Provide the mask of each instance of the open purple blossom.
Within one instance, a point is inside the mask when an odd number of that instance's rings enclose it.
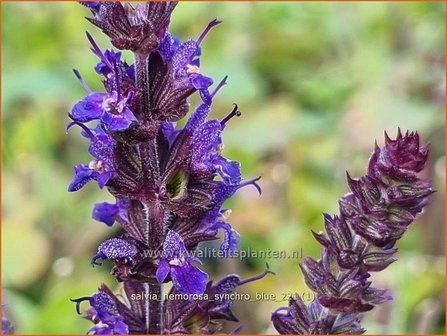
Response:
[[[106,202],[99,203],[95,204],[92,213],[92,218],[98,221],[102,222],[108,226],[112,226],[116,220],[123,222],[128,221],[128,211],[129,201],[124,199],[117,199],[116,203],[113,204]]]
[[[88,122],[94,120],[101,120],[107,129],[112,132],[119,131],[123,131],[130,127],[133,122],[138,122],[133,113],[129,108],[132,97],[131,93],[126,97],[120,97],[117,91],[113,91],[110,93],[99,93],[91,92],[82,100],[74,105],[71,114],[72,119],[79,122]]]
[[[88,301],[91,307],[86,314],[85,318],[92,320],[96,324],[87,332],[93,334],[128,334],[129,332],[128,326],[124,323],[123,318],[119,313],[116,303],[108,294],[100,290],[92,295],[91,297],[84,297],[70,300],[76,303],[76,307],[78,314],[81,314],[80,309],[81,302]]]
[[[138,90],[135,86],[135,64],[129,65],[122,58],[122,53],[114,51],[113,49],[108,49],[103,52],[96,43],[91,35],[87,32],[86,34],[91,46],[91,50],[99,59],[99,61],[94,68],[96,72],[104,77],[103,82],[105,88],[107,92],[111,93],[115,91],[121,95],[126,96],[130,94],[133,96],[137,95]],[[91,90],[75,69],[75,74],[81,82],[85,90],[90,94]]]
[[[340,214],[333,217],[327,214],[324,215],[326,232],[313,233],[315,238],[323,247],[322,257],[318,260],[309,257],[300,265],[307,285],[315,293],[316,299],[307,307],[299,297],[291,298],[288,308],[281,308],[272,314],[272,321],[279,334],[357,334],[365,332],[361,327],[359,314],[371,310],[376,305],[392,299],[386,289],[373,287],[370,272],[382,271],[396,261],[395,254],[397,250],[394,246],[417,216],[429,202],[428,197],[433,191],[429,182],[418,178],[417,174],[424,168],[428,155],[428,148],[419,144],[419,134],[407,132],[404,136],[399,129],[396,140],[392,140],[385,132],[385,145],[381,148],[376,145],[368,166],[367,175],[359,179],[353,179],[348,175],[348,182],[351,192],[341,198],[339,202]]]
[[[179,44],[175,39],[167,38],[167,43],[172,42],[169,46],[163,45],[165,56],[169,58],[172,64],[172,75],[174,79],[174,85],[177,89],[189,87],[191,85],[202,94],[202,100],[205,96],[204,103],[210,103],[207,93],[208,88],[212,85],[213,81],[210,77],[205,76],[200,73],[200,56],[201,52],[200,45],[207,33],[215,26],[222,22],[216,19],[209,23],[197,40],[189,40]]]
[[[203,123],[200,125],[189,124],[185,127],[193,129],[193,136],[192,140],[193,146],[192,155],[193,169],[197,171],[214,171],[218,173],[226,184],[239,185],[241,181],[240,165],[238,162],[229,160],[221,156],[222,141],[221,134],[226,122],[232,117],[236,115],[241,115],[236,104],[234,109],[224,121],[212,120]],[[196,113],[199,113],[203,111],[197,110]],[[196,125],[196,129],[192,128]]]
[[[156,274],[157,279],[160,283],[164,282],[169,275],[177,292],[183,294],[201,294],[204,292],[208,278],[208,275],[197,267],[193,265],[193,262],[201,262],[198,258],[191,257],[186,249],[181,237],[173,231],[169,231],[166,237],[163,247],[163,253]]]
[[[67,126],[67,130],[74,125],[77,125],[81,127],[83,131],[83,135],[91,141],[89,148],[89,153],[95,158],[87,164],[79,164],[74,167],[74,177],[68,188],[69,191],[76,191],[83,187],[87,183],[92,180],[96,180],[100,188],[103,188],[115,174],[113,156],[113,148],[115,141],[99,127],[93,130],[88,128],[81,123],[74,121]]]

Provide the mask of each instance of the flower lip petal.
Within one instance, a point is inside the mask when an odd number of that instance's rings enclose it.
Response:
[[[176,266],[171,267],[171,276],[175,287],[178,292],[182,294],[201,294],[205,291],[208,278],[208,275],[197,267],[191,264],[186,264],[180,267]]]
[[[98,172],[97,172],[93,170],[89,169],[88,165],[82,164],[78,165],[76,165],[74,169],[74,173],[75,175],[68,188],[68,192],[73,192],[78,190],[80,189],[86,184],[90,181],[94,179],[98,176]]]
[[[156,275],[159,282],[165,281],[169,273],[177,292],[184,294],[201,294],[205,291],[207,283],[208,275],[192,263],[198,260],[190,256],[180,235],[171,229],[167,235],[163,247],[162,258],[158,267]]]
[[[99,203],[95,204],[92,214],[93,219],[104,223],[108,226],[112,226],[115,221],[115,217],[118,213],[119,212],[119,208],[117,204],[112,204],[105,202],[101,202],[103,203]]]
[[[97,181],[100,188],[101,189],[105,187],[105,186],[111,178],[112,178],[113,174],[112,172],[106,172],[99,174],[97,177]]]
[[[83,99],[74,105],[71,112],[71,116],[75,121],[82,122],[87,122],[92,120],[99,119],[103,113],[101,106],[102,101],[106,94],[100,93],[91,93]]]

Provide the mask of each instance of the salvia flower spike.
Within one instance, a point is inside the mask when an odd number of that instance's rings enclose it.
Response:
[[[223,203],[241,188],[251,185],[261,192],[257,178],[249,180],[242,179],[240,163],[225,158],[222,152],[223,145],[222,134],[230,119],[240,115],[237,104],[224,120],[207,120],[214,98],[226,83],[227,76],[214,86],[214,80],[203,74],[200,66],[201,48],[204,39],[220,21],[216,19],[210,22],[196,40],[192,39],[182,42],[169,32],[170,17],[176,2],[150,2],[134,5],[118,2],[82,2],[94,15],[88,20],[98,27],[110,38],[112,45],[120,50],[102,50],[91,34],[86,35],[93,54],[99,58],[94,70],[102,79],[104,91],[92,91],[77,69],[73,71],[86,92],[85,97],[75,104],[69,114],[71,120],[67,126],[67,131],[78,125],[82,136],[89,142],[89,159],[75,166],[73,179],[67,189],[72,193],[93,180],[99,187],[107,190],[115,199],[115,203],[103,202],[94,204],[91,217],[107,226],[120,225],[124,233],[101,243],[91,261],[92,266],[101,267],[113,264],[112,273],[123,286],[123,294],[118,298],[106,285],[101,285],[96,293],[72,300],[79,314],[89,305],[83,316],[94,324],[88,333],[97,334],[128,334],[211,333],[219,331],[219,320],[238,321],[231,311],[232,301],[227,298],[215,300],[213,294],[229,294],[239,286],[262,278],[272,272],[268,269],[258,276],[242,281],[238,275],[231,274],[214,284],[194,254],[199,242],[218,239],[219,230],[225,234],[220,249],[227,255],[238,249],[240,235],[228,222],[229,209],[223,209]],[[177,128],[175,122],[185,117],[189,110],[188,98],[197,91],[202,101],[188,119],[183,129]],[[124,61],[122,52],[134,52],[135,64],[129,64]],[[173,298],[162,294],[162,285],[171,282]],[[208,295],[208,299],[198,299],[200,295]]]
[[[104,92],[93,92],[77,70],[73,70],[87,95],[72,107],[67,131],[78,125],[82,136],[89,141],[89,160],[75,166],[73,179],[67,188],[72,193],[93,180],[115,198],[115,203],[102,202],[94,205],[91,217],[107,226],[120,225],[124,233],[101,243],[91,261],[92,266],[105,267],[103,260],[113,264],[112,273],[123,286],[123,293],[118,297],[106,285],[101,285],[96,293],[73,300],[80,315],[82,306],[90,305],[83,316],[95,325],[87,332],[94,334],[151,334],[214,333],[220,330],[219,320],[239,322],[231,310],[233,303],[227,295],[238,287],[274,273],[267,268],[260,275],[244,280],[234,273],[216,282],[211,281],[194,254],[200,242],[217,239],[220,230],[224,237],[220,249],[226,257],[239,248],[240,234],[227,222],[230,210],[223,208],[223,203],[241,188],[251,185],[261,194],[258,178],[243,180],[239,163],[228,159],[222,154],[222,133],[233,118],[242,115],[236,103],[223,120],[208,120],[214,98],[226,83],[227,76],[215,86],[213,79],[203,74],[200,65],[203,40],[220,21],[212,20],[197,38],[182,42],[168,31],[175,2],[150,2],[135,5],[119,2],[81,2],[93,13],[90,21],[107,35],[115,49],[102,51],[89,32],[87,36],[92,51],[99,59],[93,70],[102,77]],[[381,271],[395,261],[396,243],[428,202],[428,196],[433,192],[429,182],[418,177],[427,160],[428,148],[421,145],[418,133],[401,133],[393,140],[385,133],[385,145],[381,148],[376,145],[365,176],[359,179],[347,176],[351,192],[340,199],[338,216],[324,215],[326,232],[312,232],[323,248],[320,260],[307,258],[300,266],[308,286],[315,294],[315,300],[307,306],[299,296],[291,297],[288,307],[279,308],[272,315],[273,326],[282,334],[362,334],[360,314],[391,298],[386,289],[372,287],[369,273]],[[197,92],[202,100],[181,129],[175,123],[189,113],[188,98]],[[122,52],[134,52],[135,64],[129,64],[122,58]],[[163,297],[162,286],[167,283],[173,283],[169,295]],[[241,330],[241,326],[235,326],[234,332]]]
[[[382,271],[396,260],[396,241],[400,239],[417,216],[429,202],[427,197],[434,192],[428,181],[419,178],[418,174],[424,168],[428,155],[428,147],[420,145],[419,134],[407,132],[403,135],[399,129],[396,139],[392,140],[385,132],[385,145],[381,148],[376,145],[368,165],[367,174],[359,179],[354,179],[347,173],[347,179],[351,192],[341,198],[339,202],[340,213],[335,216],[324,214],[326,232],[313,233],[317,241],[322,245],[323,250],[320,260],[315,260],[309,257],[300,265],[306,283],[315,296],[315,300],[307,306],[299,296],[291,297],[288,307],[278,309],[272,315],[273,324],[280,334],[357,334],[365,332],[360,323],[360,314],[370,310],[376,305],[392,299],[386,289],[373,287],[370,278],[371,272]]]

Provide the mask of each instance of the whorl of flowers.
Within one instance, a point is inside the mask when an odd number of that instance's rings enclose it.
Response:
[[[359,334],[365,332],[360,323],[360,313],[372,310],[375,305],[391,300],[386,289],[373,287],[369,272],[378,272],[383,270],[396,260],[395,255],[397,251],[395,245],[418,215],[429,202],[428,197],[433,191],[428,181],[418,178],[418,174],[424,168],[428,155],[427,146],[421,146],[418,133],[407,133],[403,136],[399,129],[396,140],[391,140],[385,132],[385,145],[381,149],[376,145],[368,166],[367,174],[359,179],[347,178],[351,192],[341,198],[339,202],[340,213],[336,216],[324,215],[326,234],[313,232],[314,236],[323,247],[322,256],[318,261],[309,257],[300,265],[307,285],[315,294],[316,299],[306,306],[299,296],[291,297],[288,307],[279,309],[271,315],[275,328],[282,334]]]
[[[108,50],[102,51],[91,36],[87,34],[93,53],[100,59],[94,70],[103,78],[104,92],[93,92],[77,70],[74,71],[86,91],[86,96],[73,106],[69,116],[72,120],[66,128],[80,127],[82,135],[90,142],[88,150],[92,158],[89,162],[76,165],[68,191],[77,191],[90,181],[96,181],[100,188],[105,188],[117,199],[114,204],[105,202],[94,205],[92,217],[108,226],[119,223],[125,232],[119,236],[102,242],[91,261],[93,266],[100,266],[102,260],[111,260],[114,264],[112,273],[124,288],[124,297],[120,300],[104,284],[92,295],[74,299],[79,314],[85,301],[90,307],[84,316],[95,324],[89,332],[95,334],[122,334],[210,333],[219,330],[218,320],[238,321],[231,311],[232,302],[228,300],[215,300],[215,294],[229,294],[237,287],[271,273],[268,269],[258,277],[244,280],[234,273],[215,283],[199,268],[200,260],[192,255],[200,242],[217,239],[220,230],[225,236],[220,248],[225,256],[238,248],[240,236],[227,222],[229,211],[221,207],[238,189],[251,185],[261,192],[256,179],[242,180],[239,162],[229,160],[222,155],[222,133],[231,118],[241,115],[236,104],[224,120],[207,120],[213,99],[226,82],[226,77],[213,87],[213,79],[200,72],[201,43],[210,30],[221,22],[216,19],[210,22],[199,37],[182,42],[170,34],[168,28],[171,13],[177,3],[171,2],[149,2],[134,6],[118,2],[84,2],[94,16],[88,20],[104,31],[116,48],[134,52],[135,64],[126,64],[120,51]],[[183,128],[177,128],[175,122],[185,117],[189,110],[188,98],[197,91],[203,101],[192,113]],[[162,284],[172,282],[171,294],[190,295],[193,299],[165,299],[161,292]],[[210,300],[195,300],[194,295],[209,294]],[[132,298],[141,293],[145,296],[138,300]]]

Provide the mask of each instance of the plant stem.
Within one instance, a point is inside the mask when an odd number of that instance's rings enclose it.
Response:
[[[145,283],[145,288],[149,295],[150,299],[146,301],[146,334],[161,334],[162,326],[162,293],[161,284],[153,277],[149,282]],[[158,299],[151,299],[155,294]]]
[[[145,54],[135,53],[135,73],[136,79],[135,81],[138,89],[141,90],[137,112],[136,110],[137,117],[142,116],[149,113],[150,109],[150,92],[149,69],[149,54]]]

